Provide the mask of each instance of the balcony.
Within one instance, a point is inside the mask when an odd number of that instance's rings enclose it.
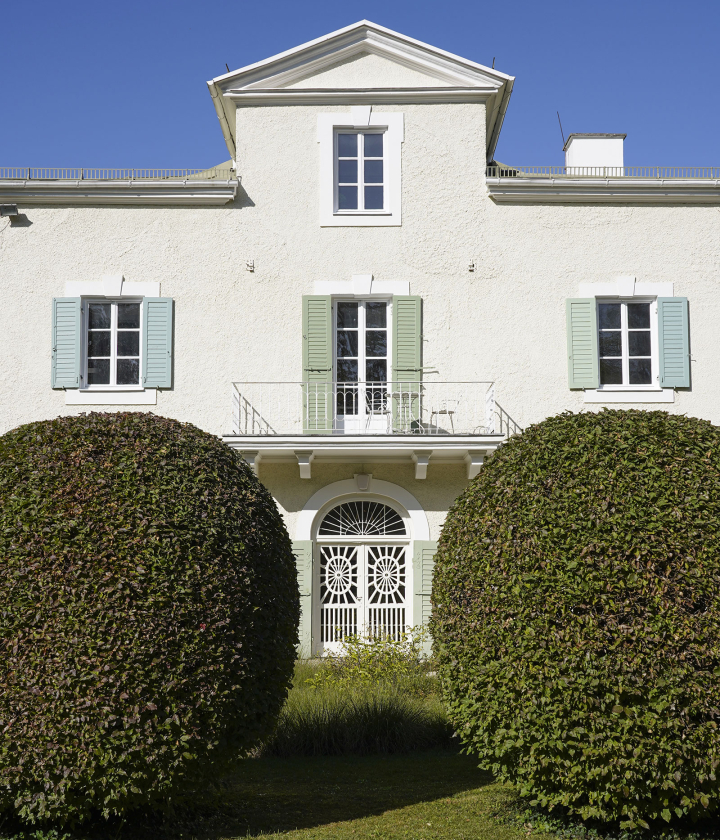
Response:
[[[497,163],[486,167],[486,182],[490,196],[498,203],[620,203],[673,204],[715,204],[720,202],[720,167],[673,167],[651,166],[614,167],[542,166],[511,166]]]
[[[468,477],[476,476],[485,454],[494,451],[508,435],[521,430],[495,401],[494,382],[458,382],[402,381],[361,383],[293,382],[249,382],[232,384],[232,432],[223,438],[231,447],[239,450],[257,472],[261,460],[265,463],[296,461],[302,478],[311,478],[312,462],[413,462],[417,479],[425,479],[430,463],[465,463]]]

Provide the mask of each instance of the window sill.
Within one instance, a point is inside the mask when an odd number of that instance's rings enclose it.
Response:
[[[674,388],[659,388],[638,390],[620,389],[613,390],[607,389],[589,389],[584,391],[584,403],[596,404],[603,403],[674,403]]]
[[[66,391],[66,405],[157,405],[157,388],[139,388],[119,389],[115,388],[106,390],[84,389],[70,389]]]

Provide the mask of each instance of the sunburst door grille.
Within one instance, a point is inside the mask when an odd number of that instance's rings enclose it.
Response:
[[[355,501],[341,504],[329,511],[320,525],[319,536],[406,536],[407,532],[403,520],[397,512],[388,506],[378,502],[368,501]]]

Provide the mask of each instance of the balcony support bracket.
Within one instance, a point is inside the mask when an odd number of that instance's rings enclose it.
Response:
[[[301,479],[311,479],[311,463],[314,458],[314,451],[297,451],[296,449],[295,454],[298,462]]]
[[[415,479],[426,479],[427,475],[427,470],[430,458],[432,454],[432,450],[423,450],[419,451],[414,451],[411,456],[415,466]]]
[[[259,465],[261,454],[258,450],[244,450],[240,452],[242,457],[249,465],[256,476],[259,476]]]
[[[468,480],[475,478],[478,474],[484,462],[485,450],[468,450],[468,451],[464,458],[467,468],[467,476]]]

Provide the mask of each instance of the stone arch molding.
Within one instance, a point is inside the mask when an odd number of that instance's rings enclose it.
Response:
[[[313,525],[319,513],[325,509],[330,502],[340,504],[346,497],[363,498],[376,501],[389,500],[407,511],[411,526],[411,540],[429,540],[429,525],[425,511],[415,497],[408,491],[396,484],[372,478],[368,491],[359,492],[357,483],[353,478],[332,483],[318,490],[308,501],[299,515],[296,527],[296,540],[313,540]]]

